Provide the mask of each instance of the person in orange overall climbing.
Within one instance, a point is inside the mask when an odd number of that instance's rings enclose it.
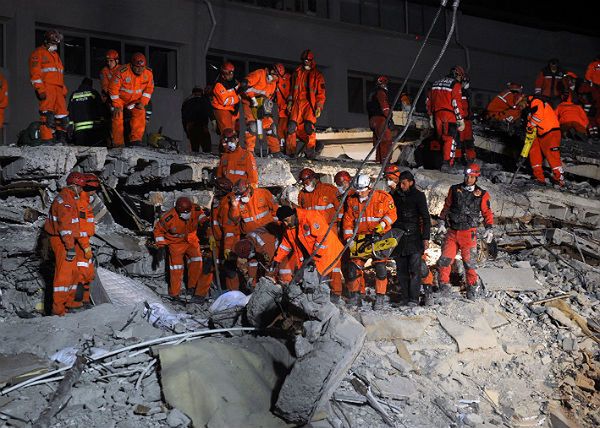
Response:
[[[243,148],[239,145],[239,141],[232,128],[224,129],[221,140],[224,149],[217,167],[216,176],[228,178],[232,183],[236,183],[240,179],[245,179],[254,187],[258,187],[258,175],[255,157],[249,150]]]
[[[290,92],[290,85],[291,75],[286,71],[284,66],[280,62],[274,65],[279,75],[279,77],[276,83],[276,89],[275,98],[278,109],[278,116],[277,131],[280,142],[281,151],[285,152],[289,113],[287,107],[288,99]]]
[[[375,146],[380,139],[381,141],[376,150],[376,162],[383,163],[391,150],[393,141],[391,131],[395,125],[391,116],[386,126],[387,116],[390,114],[391,108],[388,96],[388,86],[389,80],[387,76],[382,75],[377,78],[375,87],[369,95],[366,107],[369,121],[369,127],[373,133],[373,145]]]
[[[217,125],[218,133],[222,136],[225,129],[232,129],[239,132],[239,107],[240,99],[238,94],[239,84],[234,78],[235,67],[231,62],[225,61],[220,68],[220,73],[218,78],[212,89],[212,97],[211,104]]]

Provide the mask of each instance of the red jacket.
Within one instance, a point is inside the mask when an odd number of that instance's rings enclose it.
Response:
[[[446,111],[454,113],[456,120],[462,119],[467,115],[462,106],[462,91],[460,82],[451,77],[445,77],[435,82],[434,82],[426,101],[427,109],[429,115],[434,115],[439,112]]]
[[[505,120],[511,116],[510,122],[516,120],[520,117],[522,110],[518,108],[517,104],[519,103],[524,96],[523,94],[514,92],[508,90],[499,94],[491,100],[487,107],[487,111],[486,113],[488,118],[500,121]]]
[[[592,84],[596,86],[600,86],[600,60],[595,60],[590,63],[587,68],[585,74],[585,80],[592,82]]]
[[[456,230],[468,230],[479,226],[480,216],[483,216],[485,226],[490,228],[493,224],[493,213],[491,209],[490,194],[475,184],[475,189],[471,192],[465,189],[465,185],[462,183],[451,186],[447,195],[444,206],[440,214],[440,219],[445,220],[450,228]]]
[[[576,123],[580,124],[583,128],[587,129],[589,124],[589,120],[585,112],[581,106],[570,102],[561,102],[557,107],[556,112],[558,120],[560,125],[571,123]]]
[[[564,72],[559,68],[554,74],[548,67],[544,67],[538,74],[535,81],[535,85],[534,94],[549,97],[557,97],[561,95],[560,87],[559,83],[561,83],[564,76]]]

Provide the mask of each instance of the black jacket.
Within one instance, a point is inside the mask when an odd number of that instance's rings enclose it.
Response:
[[[430,239],[430,235],[431,223],[426,198],[424,193],[420,191],[413,185],[408,192],[404,193],[398,188],[392,194],[397,212],[397,219],[392,227],[400,229],[405,232],[400,241],[395,253],[402,256],[408,255],[417,252],[421,252],[424,250],[422,241]]]

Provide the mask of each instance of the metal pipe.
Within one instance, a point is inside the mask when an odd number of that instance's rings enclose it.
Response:
[[[204,60],[206,60],[206,58],[212,39],[217,23],[210,0],[204,0],[204,2],[207,6],[212,23],[212,26],[205,44],[204,51]]]

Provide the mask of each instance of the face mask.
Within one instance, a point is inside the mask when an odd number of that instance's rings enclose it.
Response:
[[[475,187],[475,185],[465,185],[464,187],[467,191],[472,192],[474,191]]]
[[[271,82],[275,79],[274,78],[273,76],[269,74],[268,76],[267,74],[267,82]]]
[[[312,183],[305,185],[304,188],[305,191],[311,193],[309,192],[313,192],[315,189],[315,185]]]
[[[53,52],[57,50],[57,45],[49,45],[48,47],[48,51]]]
[[[191,213],[189,212],[187,213],[180,213],[179,215],[181,219],[186,220],[190,219],[191,215]]]
[[[397,185],[395,181],[391,180],[387,180],[386,182],[389,187],[395,188]]]
[[[237,146],[235,142],[227,142],[227,150],[231,152],[235,150]]]
[[[339,195],[344,193],[346,189],[345,186],[336,186],[338,190]]]
[[[304,67],[305,71],[306,69],[307,71],[311,69],[310,65],[305,64]]]
[[[249,196],[242,196],[240,199],[242,203],[246,203],[245,204],[249,202],[250,198]]]

